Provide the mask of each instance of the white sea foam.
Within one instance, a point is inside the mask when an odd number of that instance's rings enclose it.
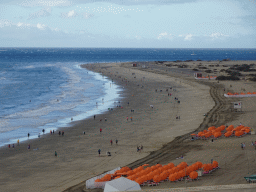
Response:
[[[47,64],[43,66],[48,67],[52,67],[56,65],[51,64]]]
[[[31,133],[30,139],[33,138],[37,138],[38,133],[44,128],[48,132],[59,127],[68,126],[71,121],[70,119],[72,116],[74,121],[84,119],[96,114],[102,113],[114,105],[112,101],[118,98],[118,86],[115,85],[109,86],[110,81],[104,77],[97,73],[91,72],[87,73],[86,69],[81,69],[79,65],[58,63],[54,66],[64,71],[68,76],[68,82],[60,84],[61,93],[45,101],[45,98],[37,98],[38,100],[28,105],[35,105],[33,109],[23,111],[4,116],[2,119],[2,125],[0,122],[0,131],[2,134],[0,137],[1,142],[0,146],[10,143],[15,142],[18,138],[22,141],[27,140],[26,133]],[[93,99],[92,101],[86,94],[92,95],[89,93],[94,92]],[[98,107],[95,106],[95,102],[98,102]],[[102,97],[104,97],[104,103],[102,103]],[[42,100],[43,104],[40,104],[39,100]],[[20,136],[22,135],[26,136],[23,138]],[[90,88],[89,92],[85,91]],[[105,84],[103,88],[101,84]],[[91,88],[96,85],[98,87]],[[40,64],[35,66],[37,67],[41,65]],[[5,123],[10,122],[10,125]],[[92,82],[90,84],[86,81]]]
[[[69,76],[70,77],[69,81],[69,85],[72,86],[72,85],[80,82],[81,80],[81,78],[77,75],[75,71],[74,72],[71,68],[65,67],[61,67]]]
[[[35,109],[30,110],[16,113],[3,117],[6,119],[10,119],[31,118],[39,117],[47,115],[52,112],[55,111],[61,111],[69,109],[72,109],[79,105],[84,103],[85,102],[84,100],[80,102],[74,102],[67,104],[64,105],[62,104],[49,105]]]
[[[28,66],[23,67],[26,69],[31,69],[36,67],[32,65]]]

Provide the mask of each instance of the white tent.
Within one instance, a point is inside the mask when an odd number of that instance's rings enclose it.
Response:
[[[127,179],[123,177],[120,177],[120,178],[107,182],[106,182],[104,190],[104,192],[121,191],[136,191],[141,190],[140,186],[137,182]]]

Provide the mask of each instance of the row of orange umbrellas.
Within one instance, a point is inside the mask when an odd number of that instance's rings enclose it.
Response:
[[[152,180],[156,182],[158,182],[167,179],[168,177],[170,181],[175,181],[183,177],[188,176],[193,179],[196,179],[198,176],[196,170],[202,168],[205,170],[210,170],[218,166],[218,163],[214,160],[212,164],[202,164],[201,162],[197,162],[189,166],[186,162],[182,162],[176,166],[172,163],[162,166],[161,164],[157,164],[150,167],[149,166],[148,164],[145,164],[136,168],[132,170],[128,167],[124,167],[119,170],[115,171],[115,173],[113,174],[107,174],[103,177],[100,179],[95,180],[95,182],[102,182],[109,181],[112,179],[116,179],[121,177],[121,175],[126,175],[128,179],[132,180],[140,184],[147,181]]]
[[[224,135],[227,137],[231,136],[234,132],[235,134],[235,136],[240,136],[246,133],[249,133],[250,131],[250,127],[245,126],[241,125],[240,125],[235,128],[233,127],[235,126],[231,125],[227,127],[226,131],[227,131]]]
[[[221,137],[222,133],[225,129],[225,125],[221,125],[221,126],[216,128],[215,126],[210,127],[206,130],[204,130],[200,132],[197,133],[199,134],[190,134],[193,136],[198,135],[199,137],[203,137],[208,138],[212,136],[214,136],[216,138]],[[237,136],[240,136],[246,133],[249,133],[250,131],[250,127],[246,127],[242,125],[239,126],[235,128],[233,127],[235,126],[231,125],[229,126],[228,126],[225,133],[224,132],[225,137],[229,137],[230,136],[235,132],[236,137]]]
[[[204,130],[198,133],[197,135],[200,137],[204,137],[208,138],[212,136],[214,136],[216,138],[220,137],[222,135],[221,131],[225,130],[225,125],[221,125],[221,126],[217,128],[214,126],[210,127],[206,130]]]
[[[245,93],[244,92],[238,93],[237,92],[233,93],[228,92],[227,95],[247,95],[245,94],[249,95],[256,94],[256,92],[251,92],[253,93],[249,92]]]

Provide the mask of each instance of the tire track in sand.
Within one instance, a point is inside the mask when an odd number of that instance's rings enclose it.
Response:
[[[210,126],[215,125],[219,125],[224,124],[234,117],[238,116],[227,112],[229,111],[230,105],[230,101],[225,98],[221,92],[223,85],[209,82],[199,82],[191,79],[188,81],[191,81],[209,86],[210,88],[210,94],[215,103],[214,107],[208,112],[208,116],[204,118],[203,122],[199,126],[195,131],[200,131],[205,129]],[[189,133],[185,134],[177,137],[172,141],[162,146],[162,148],[152,152],[147,156],[132,163],[125,165],[131,168],[135,168],[141,165],[145,164],[149,164],[153,165],[159,162],[165,162],[163,161],[169,162],[172,160],[176,159],[177,155],[182,151],[182,154],[185,154],[191,150],[196,148],[200,150],[202,145],[195,145],[191,146],[183,142],[185,140],[189,138],[192,132]],[[75,191],[81,189],[85,187],[84,183],[80,183],[76,185],[68,188],[64,192],[68,192]],[[165,73],[160,73],[159,71],[155,73],[175,77],[170,75]],[[150,73],[154,73],[154,71],[149,71],[144,69],[142,70]]]
[[[170,162],[170,160],[173,160],[182,152],[183,155],[191,150],[196,148],[201,149],[201,145],[195,145],[191,146],[183,141],[189,138],[191,133],[193,133],[194,131],[177,137],[172,141],[162,146],[162,148],[152,152],[147,156],[132,163],[127,165],[128,167],[135,168],[141,165],[145,164],[149,164],[153,165],[159,162]],[[227,113],[231,103],[225,98],[221,92],[223,86],[220,84],[208,82],[195,82],[200,83],[206,85],[210,87],[210,94],[213,99],[215,103],[214,107],[208,112],[208,116],[204,118],[203,122],[199,126],[195,131],[200,131],[205,129],[209,127],[209,126],[225,124],[229,119],[234,118],[234,114]]]

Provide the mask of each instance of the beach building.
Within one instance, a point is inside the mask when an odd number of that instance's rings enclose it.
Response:
[[[197,78],[198,78],[202,77],[202,73],[194,73],[194,77]]]

